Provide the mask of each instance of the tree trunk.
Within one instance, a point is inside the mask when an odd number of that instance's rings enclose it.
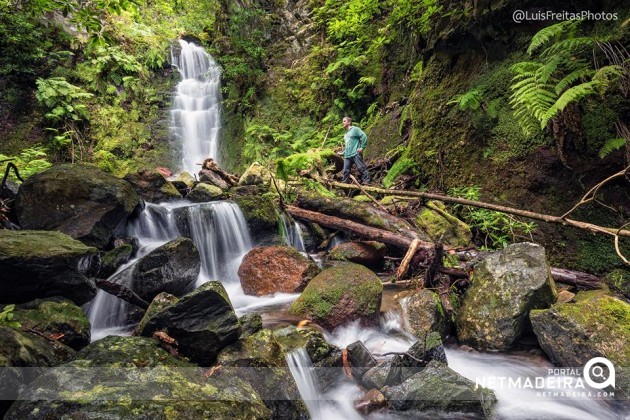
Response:
[[[108,293],[126,301],[132,304],[140,307],[146,310],[149,306],[149,303],[144,300],[135,293],[130,289],[120,284],[116,283],[103,279],[95,279],[96,286],[101,289]]]

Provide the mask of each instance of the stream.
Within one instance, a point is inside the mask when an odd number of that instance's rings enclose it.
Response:
[[[262,298],[243,294],[237,272],[243,256],[254,247],[247,224],[238,206],[233,202],[225,201],[197,204],[182,201],[168,204],[146,204],[145,208],[128,226],[128,234],[141,242],[138,258],[172,239],[182,236],[191,237],[200,254],[201,266],[197,286],[211,280],[221,280],[238,316],[251,312],[260,313],[266,327],[273,328],[298,322],[287,314],[288,305],[300,295],[280,293]],[[172,115],[173,137],[182,143],[182,169],[194,174],[199,168],[198,163],[209,157],[217,158],[220,128],[220,69],[205,51],[191,43],[180,41],[181,54],[172,58],[183,79],[178,85]],[[509,390],[494,387],[498,399],[497,414],[500,419],[611,419],[624,417],[594,399],[538,399],[531,390]],[[325,420],[367,418],[355,411],[353,401],[364,395],[357,385],[341,375],[337,384],[325,394],[318,390],[310,369],[311,363],[305,351],[301,350],[287,355],[288,364],[312,418]],[[538,351],[518,351],[506,353],[485,353],[469,352],[455,344],[447,344],[446,351],[449,367],[469,379],[486,376],[537,376],[553,365]],[[360,327],[356,321],[323,334],[327,341],[341,348],[360,339],[376,358],[386,353],[406,351],[416,340],[404,327],[405,323],[401,310],[392,310],[381,314],[380,325],[370,328]],[[128,322],[131,305],[100,290],[88,310],[94,342],[108,335],[129,335],[134,326]],[[371,419],[412,418],[463,418],[451,413],[394,413],[387,411],[366,416]],[[281,222],[287,243],[301,252],[305,251],[299,224],[284,218]],[[136,259],[118,269],[117,273],[135,263]]]

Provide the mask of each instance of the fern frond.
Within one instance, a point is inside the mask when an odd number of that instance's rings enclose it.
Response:
[[[547,27],[542,29],[532,37],[532,40],[529,47],[528,46],[527,52],[530,56],[538,49],[550,41],[551,39],[556,37],[571,29],[571,28],[575,28],[579,25],[580,21],[578,19],[573,21],[564,21]]]
[[[598,155],[602,159],[614,151],[626,146],[626,139],[622,138],[614,138],[606,141],[605,143],[599,151]]]
[[[589,76],[591,76],[596,72],[589,68],[580,68],[570,73],[561,80],[555,87],[555,91],[557,95],[561,95],[561,93],[578,80],[583,79]]]
[[[573,38],[569,38],[555,42],[555,43],[544,50],[540,55],[542,57],[547,57],[560,54],[563,55],[569,54],[573,54],[579,51],[588,49],[592,48],[595,42],[593,38],[587,37],[577,37]]]
[[[600,94],[603,94],[608,88],[611,84],[624,74],[624,68],[619,65],[611,65],[602,67],[596,71],[591,80],[597,84],[597,88]]]
[[[483,92],[480,88],[475,88],[463,94],[458,95],[448,102],[446,104],[459,104],[460,109],[463,110],[469,109],[476,110],[480,107],[483,100]]]
[[[558,99],[540,119],[542,128],[546,127],[549,121],[568,106],[571,102],[576,102],[589,95],[596,93],[597,82],[591,81],[574,86],[565,91]]]

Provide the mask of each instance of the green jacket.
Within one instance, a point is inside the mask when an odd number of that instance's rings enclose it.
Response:
[[[346,132],[344,136],[345,149],[344,152],[344,158],[350,158],[358,154],[358,149],[364,149],[367,145],[367,135],[359,128],[355,126],[351,126]]]

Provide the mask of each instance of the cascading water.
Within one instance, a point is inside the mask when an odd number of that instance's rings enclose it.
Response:
[[[285,241],[287,245],[291,246],[300,252],[306,252],[305,245],[303,239],[302,229],[298,223],[293,220],[291,220],[283,214],[281,218],[283,234]]]
[[[174,136],[182,145],[182,170],[194,175],[200,168],[199,163],[208,158],[212,158],[219,163],[218,147],[221,125],[220,113],[221,101],[220,78],[221,74],[220,67],[204,49],[191,42],[179,41],[181,50],[178,56],[172,51],[172,63],[178,69],[182,79],[177,86],[173,107],[171,113],[171,129]]]

